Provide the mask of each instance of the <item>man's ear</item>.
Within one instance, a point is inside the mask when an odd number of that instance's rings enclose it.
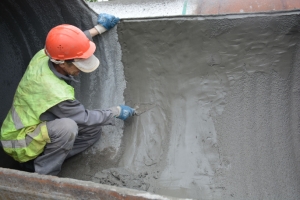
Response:
[[[57,72],[58,71],[60,73],[65,75],[66,74],[65,70],[66,66],[65,63],[61,63],[63,64],[58,64],[54,65],[54,66]]]
[[[64,68],[68,67],[68,65],[65,61],[64,63],[58,65],[59,67],[64,69]]]

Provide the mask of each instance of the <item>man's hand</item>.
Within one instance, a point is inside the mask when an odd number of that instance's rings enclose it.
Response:
[[[120,109],[120,112],[118,116],[116,117],[123,120],[125,120],[129,117],[133,116],[135,112],[136,111],[132,108],[128,106],[124,105],[120,105],[119,107],[118,105],[118,109]]]
[[[110,30],[112,28],[118,23],[120,19],[112,15],[104,13],[100,13],[98,16],[98,18],[97,23],[103,26],[106,30]]]

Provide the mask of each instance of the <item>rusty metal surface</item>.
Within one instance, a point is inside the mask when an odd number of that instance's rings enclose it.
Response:
[[[287,11],[300,9],[300,0],[215,0],[205,1],[199,0],[194,2],[195,3],[194,7],[196,7],[193,12],[193,14],[198,15],[213,15],[220,14],[241,13],[249,13],[264,12],[283,11]]]
[[[6,200],[11,199],[26,199],[30,200],[41,199],[80,199],[87,199],[124,200],[129,200],[164,199],[176,199],[152,194],[136,190],[104,185],[86,181],[81,181],[73,179],[55,177],[53,176],[40,175],[35,173],[29,173],[10,169],[0,168],[0,199]]]

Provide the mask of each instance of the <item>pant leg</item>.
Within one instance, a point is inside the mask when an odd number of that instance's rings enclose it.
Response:
[[[78,134],[76,138],[74,143],[73,148],[69,153],[67,157],[68,158],[69,158],[83,151],[94,144],[96,142],[100,139],[101,134],[102,130],[101,126],[82,126],[78,125]]]
[[[52,121],[47,122],[46,124],[51,142],[46,145],[43,153],[37,157],[34,161],[35,172],[41,174],[56,175],[60,172],[62,164],[71,150],[72,150],[75,139],[78,133],[78,127],[74,120],[66,118],[62,118],[60,119],[56,119]]]

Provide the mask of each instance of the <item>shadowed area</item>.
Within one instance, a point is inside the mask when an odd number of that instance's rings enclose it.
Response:
[[[44,2],[36,1],[28,1],[1,1],[0,6],[0,26],[2,39],[0,41],[1,48],[0,53],[2,61],[1,68],[3,73],[0,73],[1,79],[0,95],[1,97],[0,118],[1,126],[5,117],[11,106],[14,94],[18,84],[24,73],[30,60],[36,52],[43,48],[46,36],[50,29],[60,24],[71,24],[77,26],[82,30],[86,30],[92,28],[96,24],[97,14],[88,7],[84,1],[78,0],[70,2],[66,1],[48,1]],[[73,85],[75,89],[75,96],[89,109],[103,109],[123,103],[124,78],[122,66],[120,60],[121,59],[119,47],[117,43],[116,27],[107,34],[93,38],[97,48],[95,54],[101,61],[101,65],[96,71],[91,74],[81,74],[77,78],[80,82]],[[96,150],[113,149],[113,156],[116,157],[117,148],[120,146],[122,122],[118,122],[116,127],[106,127],[102,136],[102,146],[97,145]],[[1,150],[1,167],[18,168],[17,164]],[[93,158],[85,157],[80,160],[87,163],[94,162]],[[106,162],[99,162],[97,166],[105,165]],[[107,138],[105,132],[109,135]]]

